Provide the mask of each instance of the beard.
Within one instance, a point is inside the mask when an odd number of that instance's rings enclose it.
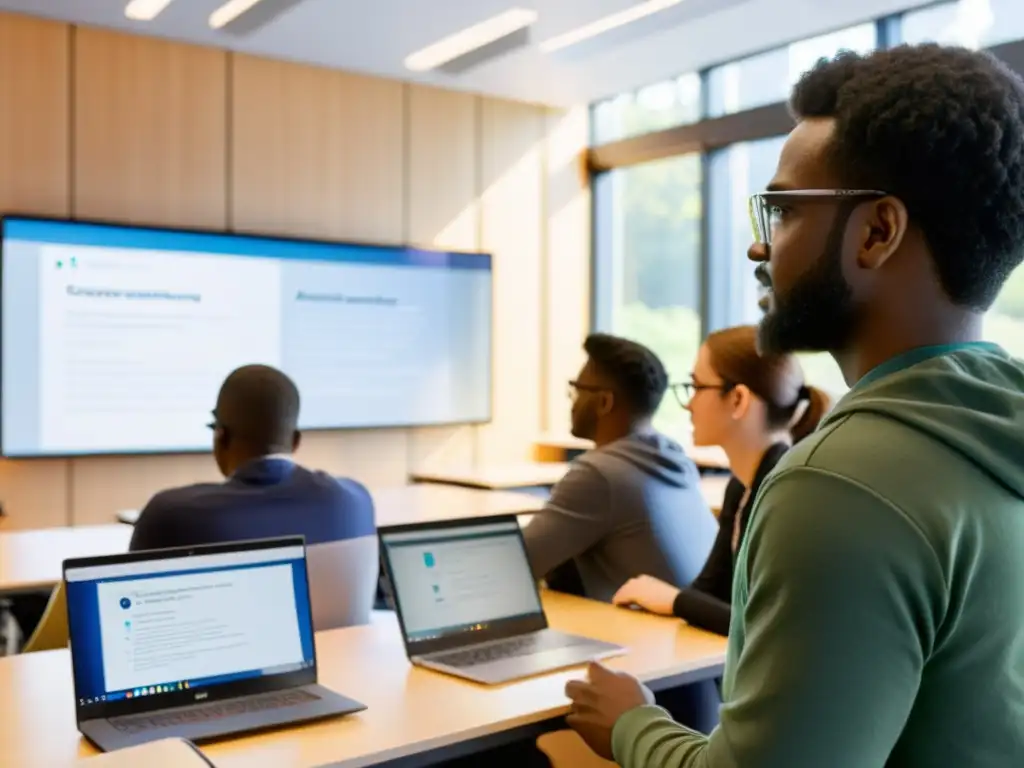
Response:
[[[596,429],[596,424],[597,418],[592,408],[580,408],[574,409],[571,415],[571,434],[575,437],[585,440],[592,440]]]
[[[837,227],[830,236],[825,253],[783,296],[773,293],[770,305],[758,328],[758,350],[763,355],[780,355],[798,352],[835,352],[846,348],[854,335],[860,314],[851,290],[842,273],[841,258],[843,227]]]

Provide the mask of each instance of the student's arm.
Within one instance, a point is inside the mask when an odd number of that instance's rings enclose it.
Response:
[[[689,587],[680,590],[673,604],[673,612],[675,616],[685,621],[691,626],[724,636],[728,636],[732,612],[730,603],[720,600],[712,595],[693,588]]]
[[[930,655],[944,603],[944,583],[939,560],[921,533],[899,510],[864,486],[822,470],[800,467],[781,473],[762,494],[752,519],[746,563],[749,575],[749,598],[744,611],[745,643],[736,665],[733,689],[721,711],[721,725],[708,738],[674,723],[657,707],[637,707],[619,718],[613,730],[613,751],[622,768],[858,768],[885,765],[914,704],[925,660]]]
[[[577,462],[555,487],[549,500],[541,511],[536,514],[524,530],[525,541],[534,578],[541,579],[558,566],[587,550],[610,530],[610,507],[608,482],[597,470],[587,464]]]

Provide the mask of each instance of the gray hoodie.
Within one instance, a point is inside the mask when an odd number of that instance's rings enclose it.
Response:
[[[660,433],[652,431],[631,435],[577,457],[565,478],[554,487],[550,500],[525,529],[525,538],[534,575],[539,580],[570,559],[575,560],[587,597],[607,601],[627,579],[645,573],[679,586],[687,585],[699,574],[719,528],[700,490],[698,470],[679,445]]]

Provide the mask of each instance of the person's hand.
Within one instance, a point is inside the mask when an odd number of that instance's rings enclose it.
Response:
[[[639,706],[655,703],[653,693],[629,674],[613,671],[594,661],[588,666],[588,679],[584,681],[570,681],[566,686],[566,695],[572,702],[572,710],[567,719],[568,725],[579,734],[595,753],[612,761],[611,741],[612,729],[621,715]]]
[[[642,575],[626,582],[615,594],[612,599],[613,604],[621,606],[637,605],[653,613],[664,615],[673,615],[674,601],[681,590],[667,583],[648,575]]]

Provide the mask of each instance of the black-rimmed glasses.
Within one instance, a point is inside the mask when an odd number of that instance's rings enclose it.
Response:
[[[754,194],[749,198],[748,207],[755,242],[770,246],[773,233],[788,204],[805,201],[841,202],[846,201],[854,202],[885,197],[888,193],[876,190],[824,189],[788,190],[771,191]]]
[[[698,392],[708,390],[717,390],[723,392],[727,392],[733,388],[732,384],[725,382],[718,384],[703,384],[692,380],[690,381],[677,383],[669,385],[677,402],[683,409],[687,408],[694,397]]]
[[[570,400],[575,400],[580,392],[588,392],[595,393],[609,391],[607,387],[603,387],[595,385],[590,385],[579,382],[575,380],[570,380],[567,384],[567,394]]]

